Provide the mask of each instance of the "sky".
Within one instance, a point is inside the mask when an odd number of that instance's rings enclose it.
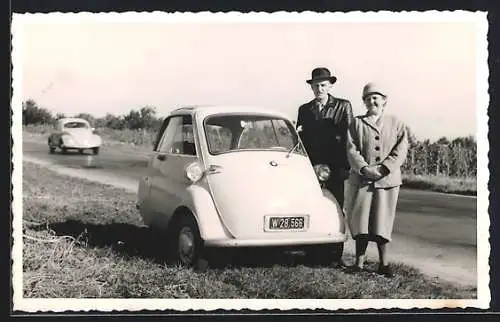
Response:
[[[314,97],[307,82],[314,67],[327,67],[338,79],[332,90],[332,95],[350,100],[355,116],[366,112],[360,96],[366,82],[376,81],[385,87],[389,98],[386,113],[395,115],[408,124],[418,138],[431,138],[464,136],[476,133],[477,90],[477,25],[473,22],[266,22],[256,23],[200,22],[178,23],[153,22],[69,20],[49,20],[24,23],[17,31],[22,49],[17,63],[22,63],[22,98],[31,98],[54,113],[76,114],[82,112],[104,117],[106,113],[123,114],[146,105],[155,106],[162,117],[174,108],[192,104],[223,104],[256,105],[285,112],[292,120],[296,119],[298,107]]]

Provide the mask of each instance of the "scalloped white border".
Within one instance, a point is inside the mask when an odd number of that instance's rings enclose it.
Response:
[[[489,228],[490,222],[488,213],[489,193],[487,186],[489,177],[488,162],[488,119],[487,110],[489,102],[488,83],[489,71],[487,61],[488,56],[487,43],[488,24],[486,12],[449,11],[403,12],[380,11],[376,12],[318,13],[309,11],[303,12],[281,12],[270,13],[260,12],[242,13],[238,12],[220,13],[205,12],[195,13],[168,13],[156,11],[155,12],[63,13],[58,12],[46,14],[41,13],[13,14],[12,25],[13,98],[11,106],[13,113],[12,133],[14,142],[13,149],[13,235],[14,240],[12,249],[13,269],[13,307],[14,311],[37,312],[89,311],[95,310],[104,312],[150,310],[214,310],[218,309],[231,310],[249,309],[253,310],[270,309],[326,309],[331,310],[344,309],[433,308],[461,308],[472,307],[485,309],[489,308],[490,297],[489,284]],[[137,22],[188,23],[195,22],[216,23],[313,22],[441,22],[474,22],[477,27],[477,142],[478,146],[477,167],[477,191],[478,285],[478,298],[470,300],[368,299],[335,299],[329,300],[307,299],[300,300],[290,299],[112,299],[27,299],[22,297],[22,166],[22,127],[21,123],[22,87],[22,65],[19,61],[23,51],[22,45],[23,25],[42,22],[59,23],[104,22]]]

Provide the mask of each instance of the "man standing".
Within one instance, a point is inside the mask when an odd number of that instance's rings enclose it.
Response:
[[[337,79],[327,68],[321,67],[313,69],[311,79],[306,81],[310,85],[315,97],[313,100],[299,107],[297,123],[301,139],[309,156],[310,160],[313,165],[320,164],[325,164],[329,166],[332,174],[326,183],[326,187],[335,197],[343,209],[344,202],[344,180],[348,178],[349,167],[346,149],[346,140],[348,128],[353,118],[352,106],[348,100],[334,97],[329,92]]]

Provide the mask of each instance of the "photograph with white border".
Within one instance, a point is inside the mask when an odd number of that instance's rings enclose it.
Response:
[[[375,12],[169,13],[156,11],[115,13],[28,13],[12,15],[12,157],[13,211],[12,282],[14,311],[33,312],[186,310],[338,309],[490,308],[488,152],[488,23],[486,11]]]

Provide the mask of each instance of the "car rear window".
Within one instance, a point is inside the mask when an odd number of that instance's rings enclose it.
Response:
[[[69,123],[65,123],[64,126],[66,128],[87,128],[87,124],[82,122],[67,122]]]

